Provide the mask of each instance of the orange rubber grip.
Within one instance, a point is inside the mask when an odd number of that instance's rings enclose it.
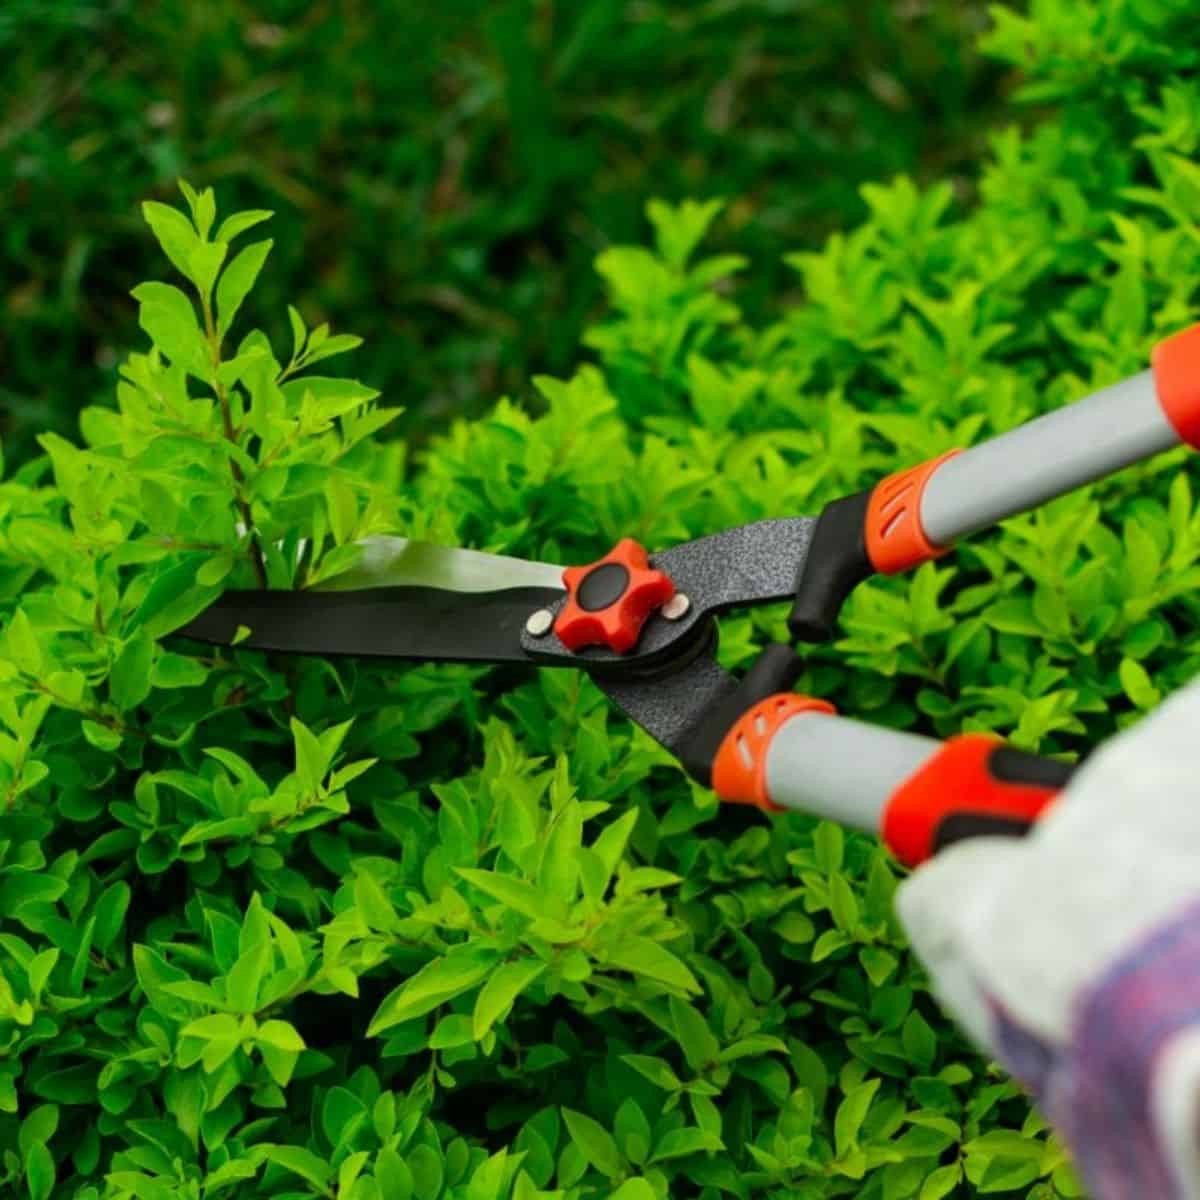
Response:
[[[713,761],[710,785],[721,799],[735,803],[754,805],[769,811],[784,811],[769,799],[766,783],[766,765],[770,742],[783,724],[794,715],[804,712],[836,713],[834,707],[826,701],[791,693],[779,693],[756,703],[737,720],[725,736]]]
[[[942,846],[965,837],[991,833],[1020,833],[1026,831],[1057,797],[1072,768],[1068,765],[1011,750],[1001,739],[985,734],[965,734],[949,739],[892,795],[884,811],[881,832],[885,843],[901,863],[913,868],[930,859]],[[1000,770],[1001,755],[1008,755],[1015,764],[1007,772]],[[1053,785],[1043,781],[1057,776]]]
[[[1165,414],[1182,441],[1200,450],[1200,323],[1157,343],[1152,352],[1152,366],[1158,398]]]
[[[950,458],[962,452],[953,448],[939,457],[895,473],[880,481],[871,492],[865,523],[865,539],[868,556],[875,570],[883,574],[897,574],[912,567],[947,554],[952,547],[935,546],[927,537],[920,522],[920,503],[925,487],[937,468]]]

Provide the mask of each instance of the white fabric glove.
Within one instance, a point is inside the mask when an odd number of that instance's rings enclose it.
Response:
[[[1037,827],[1023,840],[991,836],[953,844],[915,872],[897,891],[897,908],[915,949],[930,970],[936,995],[982,1050],[994,1056],[1028,1088],[1072,1149],[1076,1165],[1094,1200],[1200,1200],[1200,686],[1197,681],[1093,753]]]

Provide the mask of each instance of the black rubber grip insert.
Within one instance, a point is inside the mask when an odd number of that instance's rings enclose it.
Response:
[[[1024,836],[1032,828],[1032,824],[1021,819],[988,814],[966,813],[955,813],[946,817],[939,823],[933,839],[933,849],[935,854],[950,844],[978,836],[1006,836],[1017,837]]]
[[[814,528],[812,540],[797,579],[794,605],[788,620],[790,632],[798,640],[813,642],[827,641],[836,631],[837,617],[846,598],[857,584],[874,573],[865,540],[865,526],[871,489],[831,502],[822,511]]]
[[[1076,769],[1076,765],[1046,758],[1007,746],[1000,746],[988,757],[988,770],[993,779],[1000,782],[1055,789],[1066,787]]]

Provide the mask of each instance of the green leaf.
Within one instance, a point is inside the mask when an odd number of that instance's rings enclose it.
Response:
[[[131,952],[138,984],[155,1010],[174,1019],[180,1019],[180,1014],[187,1011],[185,1002],[178,999],[167,989],[169,985],[187,981],[186,973],[174,966],[150,947],[135,943]]]
[[[310,794],[318,792],[325,774],[328,763],[328,759],[319,739],[311,730],[296,718],[292,717],[289,722],[294,741],[297,773],[306,792]]]
[[[298,310],[289,304],[288,309],[289,320],[293,338],[293,359],[299,358],[303,349],[307,336],[306,326]]]
[[[168,689],[174,688],[195,687],[205,682],[209,673],[207,668],[195,659],[188,656],[169,652],[161,652],[155,661],[152,668],[151,680],[154,687]]]
[[[859,905],[849,882],[843,874],[834,874],[829,881],[831,913],[838,928],[851,936],[857,929],[859,922]]]
[[[764,1034],[751,1034],[732,1043],[717,1055],[717,1062],[726,1063],[748,1057],[756,1057],[769,1053],[788,1053],[788,1047],[780,1038]]]
[[[122,734],[117,730],[89,719],[84,719],[81,723],[81,727],[84,737],[91,745],[104,752],[111,753],[120,747],[122,740]]]
[[[785,941],[792,944],[804,944],[812,941],[815,935],[815,926],[811,919],[797,910],[793,909],[783,913],[773,925],[774,931]]]
[[[902,1039],[905,1050],[911,1060],[925,1072],[931,1070],[937,1049],[937,1036],[920,1014],[915,1009],[906,1018],[902,1031]]]
[[[178,845],[182,848],[218,839],[246,837],[256,833],[258,826],[258,819],[248,816],[237,816],[214,821],[204,822],[192,827],[179,838]]]
[[[450,1013],[439,1020],[435,1028],[428,1038],[428,1048],[433,1049],[444,1049],[460,1047],[475,1041],[472,1016],[460,1013]]]
[[[817,825],[813,835],[814,848],[818,869],[827,874],[835,874],[841,870],[844,857],[844,834],[841,827],[831,822],[823,821]]]
[[[835,1115],[834,1126],[836,1153],[840,1159],[857,1146],[858,1134],[866,1117],[872,1101],[881,1084],[881,1079],[875,1078],[851,1088],[839,1105]]]
[[[618,887],[618,894],[624,896],[681,883],[682,877],[672,872],[652,867],[636,867],[624,874]]]
[[[226,978],[226,993],[228,1002],[235,1011],[248,1014],[256,1010],[260,988],[272,957],[271,944],[263,940],[242,953]]]
[[[1124,534],[1125,552],[1122,565],[1124,573],[1133,595],[1144,595],[1151,592],[1157,581],[1161,565],[1161,559],[1158,548],[1152,535],[1139,520],[1127,520],[1124,524]]]
[[[240,1030],[240,1023],[237,1017],[230,1014],[218,1013],[199,1018],[190,1022],[180,1030],[180,1036],[196,1038],[203,1040],[221,1040],[238,1039]]]
[[[577,800],[571,799],[566,802],[556,817],[545,846],[538,879],[539,886],[549,895],[567,903],[574,899],[578,878],[578,853],[582,836],[582,812]]]
[[[195,309],[184,293],[175,287],[160,283],[143,283],[133,290],[132,294],[139,302],[139,323],[157,347],[174,363],[203,379],[208,379],[210,372],[207,344],[198,324]]]
[[[533,959],[503,964],[492,973],[478,995],[473,1015],[473,1032],[476,1040],[482,1039],[496,1022],[506,1016],[516,998],[544,972],[546,964]]]
[[[18,1135],[18,1149],[23,1157],[28,1155],[33,1147],[48,1142],[54,1135],[57,1130],[59,1121],[59,1110],[56,1104],[43,1104],[34,1109],[21,1123]]]
[[[831,955],[851,944],[849,938],[839,930],[831,929],[821,934],[814,944],[812,950],[812,962],[817,963],[823,961]]]
[[[305,358],[305,366],[310,367],[323,360],[357,348],[362,344],[362,339],[354,335],[342,334],[330,337],[315,350],[310,346]]]
[[[94,942],[97,951],[102,954],[108,953],[122,931],[125,918],[129,908],[132,893],[129,884],[123,881],[117,881],[104,891],[97,901],[95,907],[95,925]]]
[[[221,276],[217,288],[216,298],[218,335],[223,337],[231,326],[237,312],[258,276],[273,245],[273,241],[269,239],[245,247],[229,264]]]
[[[1035,1137],[1027,1137],[1016,1130],[996,1129],[963,1143],[963,1150],[966,1154],[1018,1159],[1040,1160],[1045,1148],[1044,1141]]]
[[[718,198],[701,202],[688,198],[676,206],[658,199],[652,199],[647,203],[646,212],[655,230],[657,244],[663,259],[673,267],[682,268],[724,206],[724,202]]]
[[[875,946],[866,946],[859,950],[859,960],[872,984],[877,987],[882,986],[897,968],[899,961],[892,953]]]
[[[658,1195],[649,1182],[643,1179],[629,1179],[618,1188],[611,1193],[610,1200],[658,1200]]]
[[[630,836],[639,816],[639,809],[632,808],[604,828],[593,843],[591,849],[599,857],[605,868],[604,882],[606,887],[624,854]]]
[[[272,1078],[280,1087],[285,1087],[290,1079],[300,1055],[306,1047],[303,1039],[290,1023],[273,1019],[265,1022],[258,1028],[255,1036],[257,1047]]]
[[[91,953],[95,926],[95,916],[91,915],[85,922],[79,937],[78,946],[73,957],[72,965],[67,984],[68,990],[72,995],[82,995],[89,964],[89,957]]]
[[[1127,696],[1139,709],[1146,710],[1154,707],[1161,701],[1161,692],[1155,688],[1149,675],[1141,663],[1131,658],[1126,657],[1121,660],[1118,671],[1120,682]]]
[[[619,1175],[624,1168],[624,1161],[611,1134],[593,1118],[564,1106],[561,1111],[573,1142],[589,1163],[598,1171],[609,1178]]]
[[[54,1159],[45,1144],[39,1143],[31,1148],[25,1160],[25,1176],[29,1191],[30,1200],[48,1200],[54,1190],[56,1175]]]
[[[147,591],[130,624],[142,626],[151,638],[160,638],[176,630],[208,607],[221,591],[220,587],[198,587],[195,582],[197,565],[194,559],[183,561],[159,573]]]
[[[669,1007],[677,1038],[693,1071],[700,1073],[707,1065],[716,1061],[720,1052],[720,1044],[701,1014],[693,1007],[675,995],[669,997]]]
[[[410,1200],[414,1191],[414,1178],[409,1166],[399,1154],[388,1146],[384,1146],[376,1154],[373,1170],[375,1178],[384,1196],[389,1200]]]
[[[36,1000],[44,988],[60,956],[60,952],[57,948],[51,947],[38,953],[30,963],[27,969],[27,974],[30,988]]]
[[[107,1184],[127,1191],[138,1200],[177,1200],[177,1192],[169,1183],[135,1171],[111,1171],[105,1176]]]
[[[348,542],[352,538],[358,518],[357,496],[354,488],[349,485],[341,475],[333,475],[326,482],[324,492],[327,511],[331,530],[338,545]]]
[[[156,645],[143,629],[138,631],[128,640],[114,664],[109,680],[110,697],[121,711],[127,711],[136,707],[148,696],[151,689],[151,673]]]
[[[397,1025],[422,1015],[478,984],[491,970],[495,960],[493,956],[469,948],[461,951],[451,951],[444,956],[433,960],[388,995],[381,1004],[368,1028],[368,1036],[376,1036]]]
[[[35,676],[40,674],[43,662],[42,652],[31,622],[23,609],[17,609],[10,620],[6,632],[7,650],[13,661],[28,675]]]
[[[231,243],[235,238],[262,222],[271,218],[275,214],[268,210],[249,210],[230,215],[222,223],[216,233],[215,240],[219,242]]]
[[[644,1164],[649,1154],[652,1140],[652,1132],[650,1124],[638,1103],[628,1095],[618,1108],[615,1118],[613,1132],[619,1147],[627,1159],[639,1165]]]
[[[257,1030],[256,1039],[260,1045],[269,1045],[279,1050],[299,1052],[305,1050],[305,1044],[301,1036],[290,1023],[275,1019],[264,1022]]]
[[[346,1087],[334,1086],[327,1090],[321,1112],[321,1128],[330,1144],[337,1146],[342,1139],[356,1128],[366,1124],[368,1117],[368,1110],[363,1101]]]
[[[214,1170],[207,1172],[204,1179],[205,1195],[215,1194],[228,1185],[256,1178],[259,1167],[245,1159],[232,1159]]]
[[[361,870],[355,875],[354,886],[355,905],[371,929],[386,932],[394,930],[397,923],[397,913],[386,892],[370,872],[365,870]]]
[[[623,1054],[620,1059],[658,1087],[667,1091],[678,1091],[683,1085],[667,1061],[659,1057],[633,1054]]]
[[[509,1192],[505,1182],[510,1170],[507,1148],[502,1148],[479,1164],[471,1176],[466,1193],[466,1200],[507,1200]]]
[[[433,1200],[440,1196],[445,1178],[445,1170],[442,1159],[430,1146],[422,1144],[417,1146],[408,1154],[407,1158],[413,1181],[413,1193],[417,1200]]]
[[[457,873],[478,889],[512,909],[536,920],[548,915],[546,898],[529,883],[510,875],[470,868],[456,868]]]
[[[643,936],[631,936],[622,939],[607,951],[608,964],[687,992],[698,992],[700,988],[694,976],[682,962],[659,944]]]
[[[918,1200],[941,1200],[952,1193],[962,1176],[962,1169],[959,1163],[953,1163],[936,1169],[927,1177],[922,1185]]]
[[[225,388],[231,388],[245,377],[252,369],[265,360],[266,356],[262,350],[256,348],[222,362],[218,370],[218,379]]]
[[[184,214],[176,209],[155,201],[147,201],[142,204],[143,215],[167,257],[180,273],[192,281],[191,257],[194,251],[200,244],[200,238]]]
[[[215,193],[212,187],[206,187],[194,200],[188,199],[198,234],[202,238],[207,238],[211,229],[216,213]]]
[[[697,1128],[684,1128],[670,1131],[664,1135],[655,1147],[650,1162],[655,1162],[682,1157],[703,1151],[712,1151],[724,1149],[724,1145],[720,1138],[713,1134]]]
[[[67,882],[57,877],[27,871],[15,870],[0,876],[0,912],[11,918],[29,904],[49,904],[59,899],[67,890]]]
[[[190,261],[191,276],[195,283],[197,290],[205,303],[211,299],[212,288],[223,263],[228,248],[225,243],[202,243],[193,250]]]
[[[334,1171],[329,1163],[304,1147],[289,1145],[267,1145],[262,1148],[268,1160],[305,1179],[323,1193]]]

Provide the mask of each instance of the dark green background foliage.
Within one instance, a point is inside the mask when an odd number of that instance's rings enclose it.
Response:
[[[1154,340],[1193,319],[1200,252],[1200,92],[1189,2],[1040,0],[1031,18],[999,9],[982,49],[1023,74],[1024,129],[1004,128],[978,163],[978,201],[900,178],[863,189],[864,217],[814,251],[781,256],[801,295],[751,319],[741,306],[786,247],[738,259],[756,240],[730,203],[652,203],[637,243],[607,248],[595,263],[608,301],[582,339],[593,363],[535,377],[538,407],[504,399],[411,452],[395,433],[395,397],[354,382],[364,357],[348,334],[287,313],[282,281],[305,260],[299,212],[228,218],[227,194],[265,204],[253,179],[188,196],[180,210],[145,209],[164,251],[131,302],[142,331],[112,396],[83,410],[78,435],[48,434],[0,486],[0,789],[0,1188],[36,1200],[281,1197],[362,1200],[720,1196],[911,1198],[1080,1195],[1063,1150],[1005,1075],[970,1051],[933,1002],[890,909],[897,874],[874,840],[794,815],[772,820],[714,802],[577,674],[294,660],[162,641],[226,585],[307,586],[347,565],[354,538],[386,531],[560,561],[589,561],[625,534],[654,547],[747,520],[805,512],[951,446],[984,438],[1140,369]],[[1042,752],[1076,755],[1196,673],[1199,518],[1181,450],[1017,520],[908,578],[870,581],[848,603],[838,641],[811,651],[800,687],[868,720],[940,734],[990,728]],[[777,610],[724,621],[722,658],[736,668],[784,628]],[[78,298],[47,283],[48,325],[66,321]],[[317,257],[338,264],[336,232]],[[89,217],[124,222],[121,206]]]
[[[408,408],[401,427],[418,435],[449,413],[478,412],[504,390],[538,403],[528,376],[573,368],[581,329],[603,301],[591,260],[604,246],[641,237],[643,203],[652,196],[724,195],[732,203],[715,243],[754,254],[757,267],[742,300],[768,310],[791,281],[778,256],[864,214],[857,184],[901,170],[966,174],[981,150],[1002,69],[973,53],[972,39],[985,20],[978,0],[932,0],[902,7],[887,0],[743,0],[679,4],[663,0],[425,0],[399,4],[136,0],[6,0],[0,7],[0,212],[1,411],[10,451],[49,426],[68,433],[80,405],[108,396],[135,317],[128,291],[157,268],[137,218],[138,202],[175,196],[176,176],[219,185],[224,204],[276,210],[274,267],[253,302],[256,318],[282,336],[284,302],[367,338],[358,369]]]

